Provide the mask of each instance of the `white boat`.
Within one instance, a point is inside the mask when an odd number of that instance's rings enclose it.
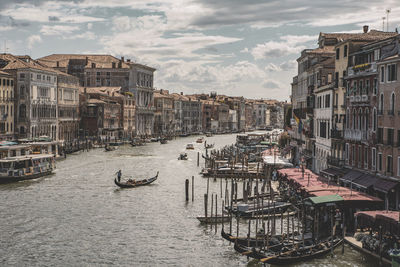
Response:
[[[194,149],[194,145],[192,143],[188,143],[190,144],[187,144],[186,149],[190,149],[193,150]]]
[[[38,155],[30,155],[0,159],[0,183],[6,183],[17,182],[17,181],[33,179],[48,175],[52,173],[56,166],[55,163],[55,159],[54,155],[44,154],[40,154]]]

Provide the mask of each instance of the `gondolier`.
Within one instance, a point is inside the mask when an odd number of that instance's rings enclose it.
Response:
[[[120,169],[117,173],[118,182],[120,182],[122,174],[121,170]]]

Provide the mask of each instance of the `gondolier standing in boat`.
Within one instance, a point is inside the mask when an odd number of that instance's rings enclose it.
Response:
[[[122,174],[121,170],[120,169],[117,173],[117,177],[119,183],[120,182]]]

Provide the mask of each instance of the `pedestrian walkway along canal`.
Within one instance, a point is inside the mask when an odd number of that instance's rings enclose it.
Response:
[[[203,195],[206,190],[207,180],[198,174],[204,164],[201,154],[205,152],[204,145],[195,143],[197,137],[193,136],[169,141],[168,144],[150,143],[141,147],[122,146],[116,151],[106,152],[102,149],[96,149],[72,155],[68,155],[67,159],[57,162],[57,171],[53,175],[33,180],[0,186],[0,225],[1,229],[0,248],[0,266],[7,266],[72,266],[93,265],[150,266],[159,265],[190,266],[257,266],[257,262],[248,262],[245,257],[235,252],[232,245],[220,237],[220,227],[215,234],[215,228],[201,225],[195,217],[203,214]],[[360,254],[347,247],[343,256],[338,248],[333,260],[330,256],[302,264],[309,266],[375,266]],[[152,185],[130,189],[120,189],[114,184],[115,172],[120,169],[126,175],[139,179],[153,176],[159,171],[158,180]],[[208,143],[215,143],[215,149],[235,142],[235,135],[222,135],[206,138]],[[194,201],[185,202],[185,179],[190,179],[194,175],[195,191]],[[176,160],[188,143],[193,143],[196,150],[188,151],[189,161]],[[220,183],[210,180],[210,193],[220,194]],[[197,151],[200,153],[200,167],[197,167]]]

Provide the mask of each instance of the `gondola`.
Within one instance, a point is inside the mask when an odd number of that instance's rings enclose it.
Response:
[[[165,139],[160,139],[160,144],[167,144],[167,139],[163,138]]]
[[[186,153],[181,153],[178,158],[178,160],[187,160],[188,158],[188,157]]]
[[[293,245],[290,245],[287,247],[287,251],[283,251],[286,247],[286,245],[281,251],[283,252],[276,254],[269,250],[267,255],[254,249],[250,250],[253,251],[248,256],[253,258],[258,259],[262,262],[274,265],[287,265],[292,264],[303,261],[307,261],[316,258],[320,257],[329,253],[333,249],[340,245],[343,241],[343,239],[337,238],[333,240],[333,245],[329,239],[325,241],[321,242],[317,244],[301,247],[301,242],[293,247]],[[333,246],[333,248],[330,247]]]
[[[150,184],[156,180],[157,180],[159,172],[158,171],[155,177],[144,179],[143,180],[133,181],[130,178],[128,181],[124,182],[118,182],[117,177],[114,180],[115,184],[120,187],[123,188],[132,188],[136,187]]]
[[[214,144],[206,144],[205,147],[207,149],[209,149],[214,148]]]
[[[108,152],[116,150],[116,147],[112,146],[105,146],[105,152]]]
[[[237,243],[238,245],[245,246],[256,247],[260,247],[264,246],[264,240],[267,242],[267,239],[262,236],[260,236],[257,238],[252,238],[248,239],[247,237],[235,237],[228,233],[225,233],[223,229],[221,231],[221,236],[225,239],[233,243]],[[274,250],[278,250],[282,247],[281,243],[281,239],[282,239],[280,235],[277,235],[273,237],[269,236],[268,239],[268,243],[265,244],[267,247],[273,246]]]

